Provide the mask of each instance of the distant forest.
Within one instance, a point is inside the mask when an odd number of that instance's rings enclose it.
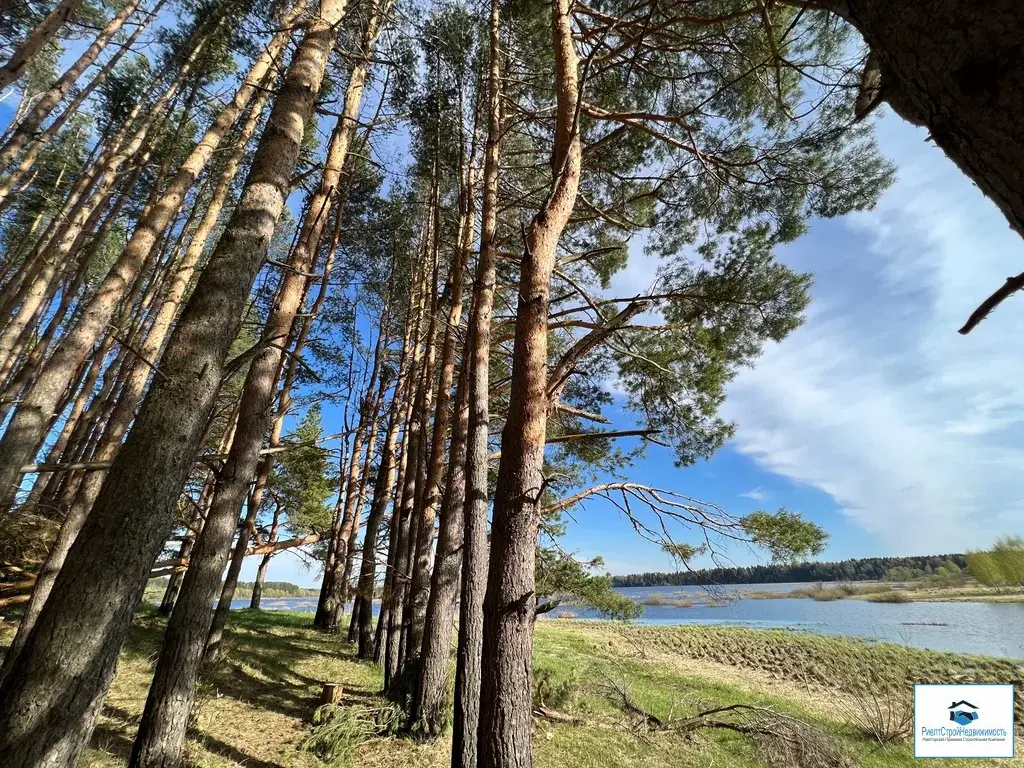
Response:
[[[901,567],[923,570],[927,575],[948,561],[952,561],[962,568],[966,568],[966,557],[962,554],[942,554],[929,556],[849,559],[837,562],[806,562],[795,564],[775,564],[670,572],[651,572],[611,577],[613,586],[624,587],[705,585],[716,584],[750,584],[773,583],[859,581],[882,579],[890,569]]]

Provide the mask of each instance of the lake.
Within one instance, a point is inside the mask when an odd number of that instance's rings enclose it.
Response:
[[[853,636],[935,650],[1024,659],[1024,603],[937,603],[933,602],[879,603],[848,599],[823,602],[802,598],[743,599],[743,591],[788,591],[807,584],[770,584],[766,585],[739,585],[724,588],[732,599],[717,605],[695,604],[691,607],[647,605],[638,623],[653,624],[678,624],[685,623],[733,625],[760,628],[788,628],[824,634]],[[639,603],[655,593],[670,599],[691,596],[697,599],[707,594],[701,587],[632,587],[615,589]],[[262,605],[266,610],[315,611],[317,598],[304,598],[263,598]],[[601,619],[595,611],[581,606],[567,606],[563,609],[581,619]],[[231,608],[248,608],[248,600],[235,600]],[[555,615],[547,614],[540,620],[557,621]]]

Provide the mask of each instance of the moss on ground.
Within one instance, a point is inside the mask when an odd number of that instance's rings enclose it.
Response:
[[[765,707],[810,724],[864,768],[895,768],[916,765],[909,745],[881,747],[860,731],[851,702],[856,702],[864,679],[873,672],[891,681],[906,671],[923,681],[955,679],[1010,682],[1020,675],[1013,662],[981,657],[965,657],[800,633],[697,626],[655,627],[561,620],[537,625],[534,661],[546,706],[584,720],[585,726],[538,719],[534,734],[535,765],[539,768],[713,768],[752,768],[765,765],[756,743],[749,736],[718,730],[702,730],[692,734],[648,730],[622,710],[620,691],[626,691],[632,703],[663,720],[675,721],[711,706],[737,704]],[[223,659],[205,672],[187,747],[187,765],[214,768],[319,768],[328,764],[300,748],[307,738],[323,681],[343,685],[342,707],[380,707],[381,670],[355,659],[353,648],[338,638],[312,631],[310,614],[263,611],[233,612]],[[123,766],[144,701],[164,622],[153,611],[145,611],[138,618],[92,743],[81,765],[91,768]],[[447,768],[449,739],[426,743],[394,737],[362,739],[334,764],[373,768]],[[935,760],[933,766],[1023,764],[1024,760],[978,761]]]

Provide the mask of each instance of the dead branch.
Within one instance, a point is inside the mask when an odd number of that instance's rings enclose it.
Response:
[[[588,725],[587,721],[584,718],[561,713],[543,706],[536,706],[533,711],[534,717],[548,720],[559,723],[575,725]]]
[[[1024,289],[1024,272],[1015,276],[1007,278],[1003,285],[982,302],[974,311],[963,326],[959,329],[958,334],[967,335],[1004,301],[1017,292]]]

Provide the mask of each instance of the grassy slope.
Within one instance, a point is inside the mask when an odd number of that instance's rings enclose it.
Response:
[[[535,732],[535,764],[540,768],[696,768],[761,766],[749,738],[721,731],[704,731],[690,738],[662,733],[636,736],[609,694],[608,683],[627,688],[632,701],[662,718],[676,718],[715,704],[747,703],[766,706],[811,721],[834,735],[868,768],[892,768],[916,764],[908,747],[879,748],[841,724],[849,719],[848,708],[840,705],[870,669],[913,670],[915,675],[957,675],[1004,681],[1017,674],[1010,662],[902,650],[852,641],[791,633],[700,627],[648,627],[549,620],[537,626],[535,664],[551,691],[549,705],[586,718],[589,726],[575,726],[539,720]],[[345,705],[379,704],[380,671],[357,661],[345,642],[309,630],[309,614],[268,612],[236,612],[232,616],[225,658],[205,675],[188,747],[191,766],[267,768],[314,768],[325,763],[297,748],[306,736],[322,681],[343,683]],[[150,612],[138,619],[84,766],[106,768],[123,765],[144,699],[163,624]],[[360,744],[347,764],[377,768],[447,768],[447,740],[425,745],[402,739],[371,739]],[[931,766],[1007,764],[1011,761],[936,761]]]

